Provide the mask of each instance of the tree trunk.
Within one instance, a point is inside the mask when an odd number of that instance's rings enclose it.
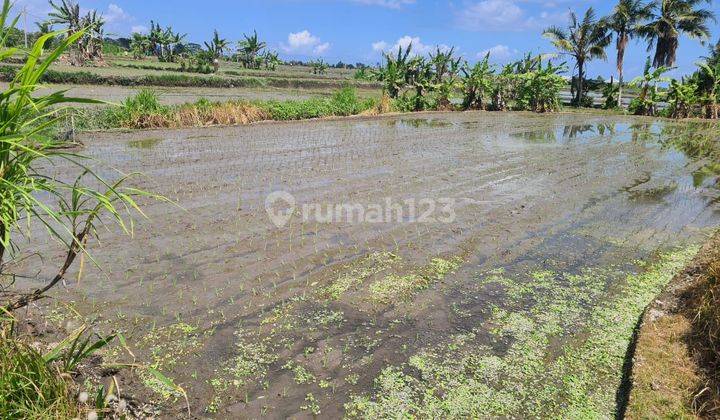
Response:
[[[0,275],[2,272],[2,267],[5,250],[5,246],[0,242]],[[4,224],[0,222],[0,239],[4,239],[4,238],[6,234],[6,229]]]
[[[624,109],[622,98],[623,90],[623,83],[624,79],[623,74],[625,49],[628,42],[628,38],[627,34],[623,33],[618,35],[617,46],[617,66],[619,86],[618,95],[618,106]]]
[[[578,62],[578,77],[577,90],[576,107],[581,107],[582,105],[583,94],[584,76],[584,63],[581,59]]]

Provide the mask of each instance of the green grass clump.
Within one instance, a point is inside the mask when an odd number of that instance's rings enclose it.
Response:
[[[171,111],[170,107],[162,105],[156,92],[147,89],[143,89],[136,95],[128,98],[123,102],[121,106],[108,108],[101,114],[101,125],[108,127],[128,127],[145,128],[154,126],[153,122],[159,119],[166,119],[169,115]]]
[[[76,414],[77,408],[73,400],[68,384],[53,367],[45,362],[42,355],[30,347],[17,341],[8,339],[0,339],[0,418],[7,419],[40,419],[71,418]]]
[[[347,86],[337,92],[330,98],[315,98],[302,101],[271,101],[259,103],[259,106],[267,111],[271,115],[271,119],[280,121],[316,118],[331,116],[347,116],[359,114],[375,106],[375,100],[371,99],[362,100],[358,97],[355,89]]]

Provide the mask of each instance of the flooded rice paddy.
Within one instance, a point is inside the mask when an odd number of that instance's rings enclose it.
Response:
[[[121,171],[144,173],[136,185],[166,196],[179,204],[143,201],[148,220],[139,220],[132,240],[108,231],[91,249],[103,272],[87,267],[80,280],[68,280],[74,309],[110,329],[122,329],[136,359],[152,364],[187,390],[194,415],[244,418],[301,416],[420,417],[613,417],[627,348],[639,313],[720,220],[716,172],[697,149],[676,143],[685,136],[706,136],[708,126],[619,117],[506,113],[454,113],[413,116],[270,124],[230,128],[102,134],[84,138],[87,154]],[[388,220],[303,218],[303,204],[379,206],[424,200],[453,202],[454,217],[413,223],[410,216]],[[277,190],[291,194],[297,206],[282,229],[272,223],[266,210],[266,197]],[[150,397],[182,412],[183,399],[150,376],[134,379]],[[106,356],[126,360],[128,354],[119,347]]]

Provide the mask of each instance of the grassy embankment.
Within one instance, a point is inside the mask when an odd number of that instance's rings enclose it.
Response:
[[[118,128],[143,129],[152,128],[172,128],[220,125],[238,125],[267,120],[285,121],[307,119],[332,116],[347,116],[368,113],[379,112],[383,101],[372,99],[361,99],[353,88],[347,87],[336,92],[328,98],[314,98],[306,100],[268,101],[241,101],[211,102],[206,99],[201,99],[193,103],[174,106],[161,104],[157,94],[151,90],[143,89],[136,95],[125,100],[121,105],[94,109],[76,109],[71,111],[76,130],[98,130]]]
[[[159,67],[151,70],[128,74],[121,71],[93,70],[73,71],[50,69],[40,78],[43,83],[81,85],[184,87],[229,88],[258,88],[262,87],[311,89],[320,88],[339,88],[348,84],[363,88],[379,88],[378,83],[366,82],[359,82],[345,79],[333,78],[299,77],[280,77],[259,73],[255,75],[245,72],[225,71],[219,75],[209,75],[175,72],[169,71],[162,72]],[[13,80],[19,66],[6,64],[0,67],[0,81],[9,82]]]
[[[720,414],[720,232],[708,242],[695,259],[682,273],[675,277],[667,289],[648,309],[643,318],[636,345],[632,377],[632,384],[626,414],[629,419],[654,418],[718,418]]]

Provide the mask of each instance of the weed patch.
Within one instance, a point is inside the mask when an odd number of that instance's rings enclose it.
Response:
[[[691,257],[697,249],[692,248],[666,254],[640,274],[624,274],[613,269],[588,269],[578,274],[566,274],[549,271],[531,272],[516,280],[501,272],[491,273],[481,280],[481,287],[504,288],[510,299],[506,307],[494,307],[487,327],[499,342],[509,343],[507,351],[499,353],[477,342],[475,335],[483,330],[455,337],[448,344],[425,349],[412,356],[405,365],[386,367],[377,378],[373,395],[353,396],[346,406],[348,416],[365,418],[400,417],[441,418],[524,417],[599,418],[613,416],[615,407],[615,392],[619,384],[625,353],[638,315],[656,294]],[[621,284],[606,300],[594,309],[586,304],[603,298],[607,284]],[[527,301],[535,303],[528,310]]]
[[[52,366],[46,363],[42,355],[30,347],[16,340],[0,338],[0,397],[0,417],[9,419],[16,418],[31,418],[40,419],[63,418],[73,418],[78,410],[67,383]]]

